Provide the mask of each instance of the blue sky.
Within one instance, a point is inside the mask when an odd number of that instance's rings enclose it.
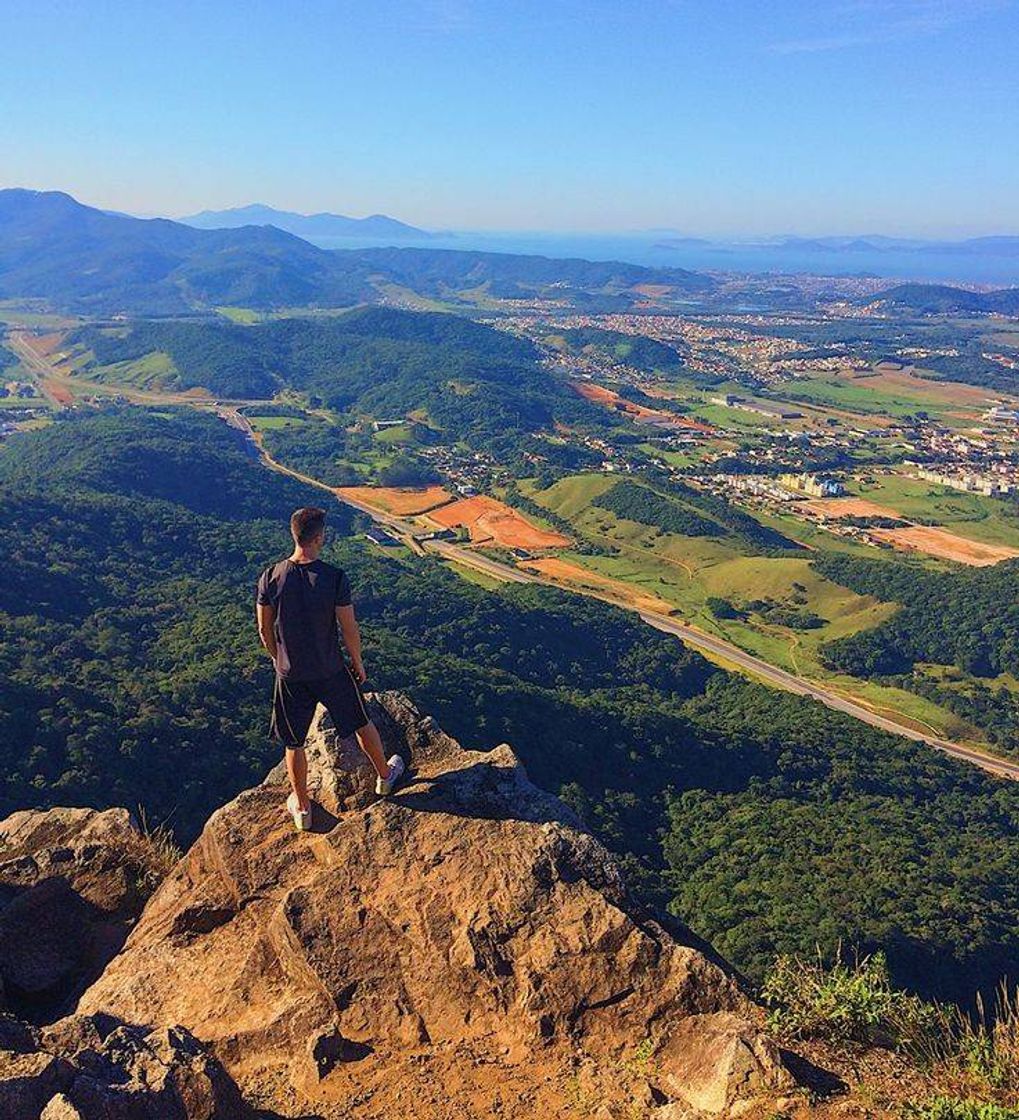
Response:
[[[0,184],[65,189],[89,203],[141,213],[179,214],[258,201],[301,211],[328,209],[357,216],[378,211],[433,228],[619,231],[662,227],[707,234],[862,232],[952,236],[1019,231],[1019,0],[834,0],[820,3],[689,0],[373,0],[361,3],[164,0],[158,4],[74,0],[0,0],[5,49],[0,67]]]

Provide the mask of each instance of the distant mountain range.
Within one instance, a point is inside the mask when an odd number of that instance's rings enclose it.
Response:
[[[499,298],[551,298],[571,306],[625,309],[645,298],[637,286],[654,285],[685,292],[709,291],[715,284],[709,277],[677,268],[652,268],[628,263],[411,247],[347,250],[326,250],[271,225],[243,225],[236,228],[202,229],[165,219],[142,219],[91,209],[64,193],[0,189],[0,298],[41,298],[57,309],[101,315],[170,315],[227,305],[266,309],[302,307],[342,307],[391,299],[393,290],[456,302],[461,292],[483,292]]]
[[[236,208],[223,210],[206,210],[196,214],[178,219],[180,223],[200,229],[234,229],[246,226],[272,226],[306,239],[339,237],[392,238],[400,241],[428,239],[436,235],[380,213],[361,219],[325,212],[308,215],[275,209],[265,205],[256,203]]]

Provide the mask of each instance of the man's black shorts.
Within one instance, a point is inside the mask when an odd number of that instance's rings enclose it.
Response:
[[[331,677],[314,681],[289,682],[277,676],[274,697],[271,727],[273,736],[290,749],[302,747],[312,721],[318,702],[326,707],[341,738],[349,736],[370,722],[362,700],[360,689],[349,668],[345,667]]]

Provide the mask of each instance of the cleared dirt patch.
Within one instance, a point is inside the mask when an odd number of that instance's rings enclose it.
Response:
[[[31,350],[40,357],[48,357],[60,349],[65,337],[65,332],[54,332],[38,335],[31,334],[27,332],[21,332],[20,337],[22,342]]]
[[[490,541],[511,548],[534,549],[564,547],[571,542],[561,534],[534,526],[510,506],[486,496],[479,496],[460,500],[434,510],[429,515],[430,519],[447,528],[466,527],[473,543]]]
[[[74,401],[73,394],[63,385],[59,382],[52,380],[45,380],[43,383],[43,389],[58,403],[62,405],[71,405]]]
[[[586,399],[602,406],[620,411],[638,420],[652,420],[709,434],[713,433],[714,429],[707,425],[670,412],[652,409],[627,400],[614,391],[591,382],[578,382],[570,382],[574,391]]]
[[[990,566],[1007,559],[1019,557],[1019,550],[1007,547],[972,541],[940,528],[924,526],[912,526],[904,529],[872,530],[873,536],[886,541],[903,551],[918,551],[940,558],[975,566]]]
[[[903,520],[902,515],[892,509],[862,498],[835,498],[827,500],[811,501],[802,503],[799,508],[806,509],[818,516],[839,519],[851,516],[876,517],[885,517]]]
[[[575,564],[555,558],[545,558],[524,563],[522,567],[535,571],[559,583],[590,590],[600,594],[607,594],[616,600],[639,610],[670,614],[675,610],[674,605],[652,594],[644,592],[630,584],[592,571]]]
[[[398,516],[420,514],[451,501],[453,496],[441,486],[434,485],[427,487],[378,487],[368,486],[340,487],[337,491],[340,495]]]

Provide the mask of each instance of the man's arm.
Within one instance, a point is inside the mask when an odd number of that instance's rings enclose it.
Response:
[[[275,662],[277,654],[277,646],[274,629],[276,616],[276,610],[270,605],[258,603],[256,607],[256,614],[258,630],[262,644]]]
[[[352,669],[355,677],[359,683],[364,683],[367,679],[362,659],[360,634],[353,606],[348,604],[336,607],[336,615],[342,635],[343,643],[350,657]]]

